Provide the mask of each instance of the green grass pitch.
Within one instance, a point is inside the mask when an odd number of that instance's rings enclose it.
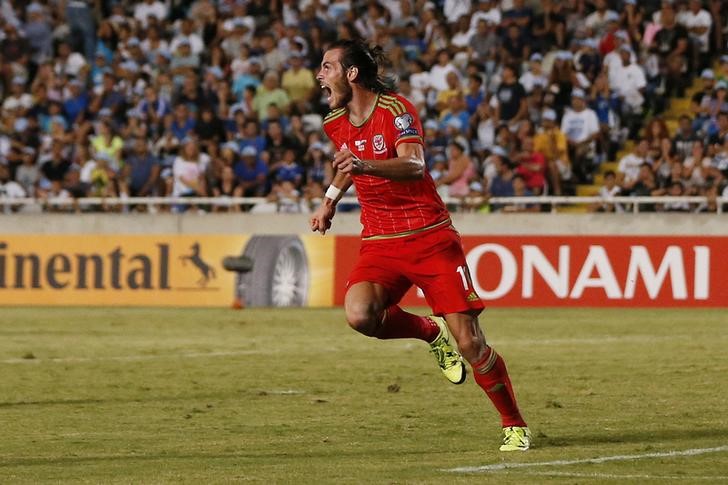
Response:
[[[439,483],[715,483],[728,480],[728,317],[725,310],[619,310],[569,309],[487,310],[481,319],[489,340],[507,361],[520,404],[535,437],[535,447],[526,453],[504,454],[497,451],[501,436],[497,414],[470,376],[464,386],[451,386],[440,374],[424,343],[416,341],[379,341],[356,334],[343,321],[341,310],[288,310],[36,309],[12,308],[0,312],[0,483]],[[452,472],[452,468],[492,466],[478,473]],[[522,465],[498,469],[495,464]],[[577,461],[617,456],[610,460]]]

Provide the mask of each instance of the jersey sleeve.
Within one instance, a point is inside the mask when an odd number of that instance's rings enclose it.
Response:
[[[338,139],[336,127],[340,122],[335,121],[346,115],[346,110],[342,108],[331,111],[324,119],[323,122],[323,129],[326,135],[332,142],[336,150],[338,150],[340,146],[340,142]]]
[[[418,143],[424,146],[423,131],[420,119],[414,106],[404,97],[397,95],[381,95],[378,104],[379,107],[385,109],[388,113],[386,125],[387,135],[388,139],[393,141],[395,149],[402,143]]]

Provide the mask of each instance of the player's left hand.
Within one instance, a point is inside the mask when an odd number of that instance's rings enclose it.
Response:
[[[355,175],[364,174],[365,163],[350,151],[350,150],[347,149],[340,151],[335,153],[333,163],[333,168],[343,173]]]

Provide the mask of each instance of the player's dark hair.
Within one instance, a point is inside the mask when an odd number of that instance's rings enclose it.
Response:
[[[382,47],[377,45],[371,47],[364,41],[360,39],[352,40],[347,39],[333,42],[327,49],[342,49],[341,64],[345,71],[354,66],[358,68],[358,75],[354,82],[359,84],[363,87],[377,93],[397,92],[397,84],[394,77],[385,74],[384,70],[390,66],[390,62],[387,58]]]

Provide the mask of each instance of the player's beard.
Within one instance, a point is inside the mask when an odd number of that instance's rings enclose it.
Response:
[[[344,107],[353,99],[353,92],[345,76],[343,75],[332,85],[331,90],[332,102],[330,108],[332,109],[336,109]]]

